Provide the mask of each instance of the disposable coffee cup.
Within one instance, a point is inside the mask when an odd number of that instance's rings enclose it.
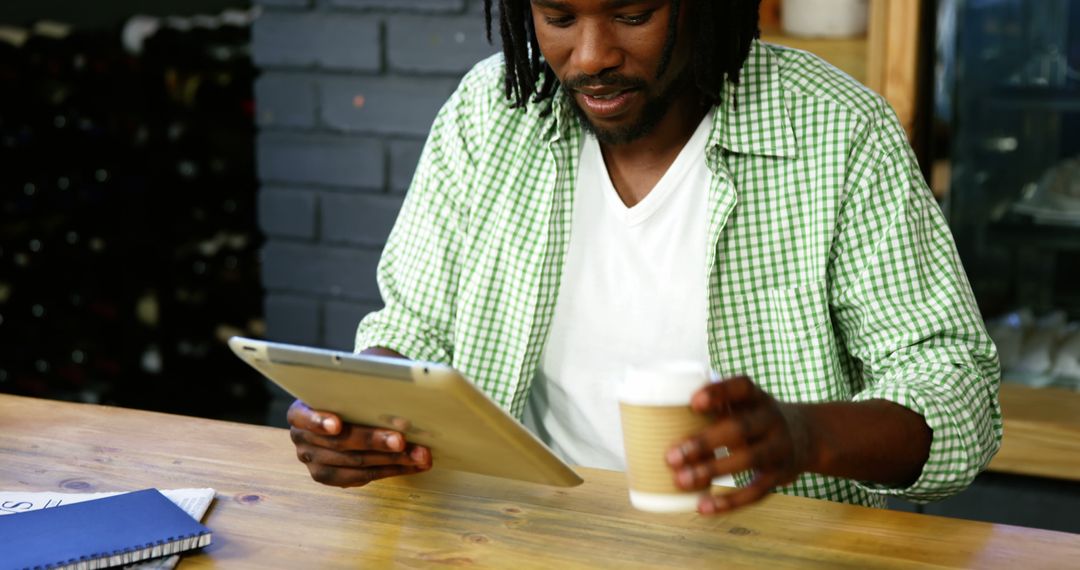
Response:
[[[708,490],[686,492],[675,486],[673,470],[666,463],[666,452],[673,445],[704,430],[709,424],[708,418],[691,410],[690,401],[693,394],[709,381],[709,373],[703,365],[694,362],[678,361],[629,368],[618,391],[626,461],[630,502],[636,508],[643,511],[672,513],[696,511],[700,499]]]

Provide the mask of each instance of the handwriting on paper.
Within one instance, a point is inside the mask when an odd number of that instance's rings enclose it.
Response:
[[[63,499],[47,498],[41,501],[13,500],[0,501],[0,515],[19,513],[34,510],[49,508],[59,506],[65,503]]]

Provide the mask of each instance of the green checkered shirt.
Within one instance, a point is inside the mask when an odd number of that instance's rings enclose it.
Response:
[[[713,176],[708,192],[708,341],[712,366],[723,373],[745,373],[778,399],[789,403],[889,399],[922,414],[934,432],[930,456],[919,479],[908,488],[890,488],[807,473],[778,492],[874,506],[883,506],[885,494],[924,502],[962,491],[987,464],[1000,444],[1002,426],[997,397],[1000,374],[996,350],[986,333],[945,221],[923,180],[904,133],[887,102],[812,55],[796,50],[755,42],[738,86],[726,86],[704,157]],[[547,117],[535,103],[525,111],[511,109],[503,94],[504,63],[499,55],[475,66],[437,116],[409,192],[381,259],[378,277],[385,308],[366,317],[359,326],[356,347],[385,346],[413,359],[451,363],[515,416],[521,416],[550,329],[567,248],[583,130],[560,91]]]

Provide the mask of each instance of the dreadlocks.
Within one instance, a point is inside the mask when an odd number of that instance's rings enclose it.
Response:
[[[694,13],[688,24],[691,43],[691,71],[695,85],[707,103],[718,103],[724,80],[737,84],[742,66],[749,53],[752,41],[759,35],[758,24],[759,0],[696,0],[693,6]],[[532,18],[530,0],[498,0],[500,33],[506,65],[505,92],[515,108],[525,108],[530,98],[537,103],[551,98],[557,88],[557,79],[552,69],[542,60]],[[676,41],[677,24],[684,0],[671,0],[671,10],[667,38],[657,74],[662,76],[671,60]],[[483,0],[488,42],[492,41],[493,0]]]

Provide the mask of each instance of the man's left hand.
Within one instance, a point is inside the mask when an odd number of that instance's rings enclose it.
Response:
[[[714,477],[750,470],[754,475],[749,485],[723,495],[711,495],[703,498],[698,507],[700,514],[713,514],[729,511],[758,501],[776,487],[793,482],[801,473],[810,470],[815,457],[815,444],[810,425],[797,406],[781,403],[754,384],[748,377],[739,376],[708,385],[694,394],[691,401],[692,410],[713,417],[713,423],[699,434],[680,443],[669,449],[666,458],[674,473],[676,485],[685,490],[708,489]],[[715,450],[727,450],[727,455],[717,454]]]

